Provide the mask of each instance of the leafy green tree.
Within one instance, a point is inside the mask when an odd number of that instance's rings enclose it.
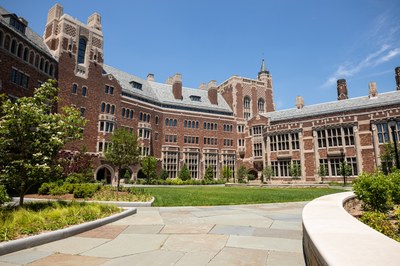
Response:
[[[203,178],[206,180],[212,180],[214,179],[214,175],[212,166],[208,166],[206,169],[205,173]]]
[[[164,169],[162,169],[160,175],[160,179],[165,180],[168,178],[169,178],[169,176],[168,172]]]
[[[393,167],[395,159],[395,152],[393,143],[385,143],[383,147],[383,150],[380,156],[381,161],[382,163],[381,167],[383,172],[386,174],[390,173],[392,171],[391,167]]]
[[[226,179],[226,182],[229,182],[229,178],[231,177],[233,173],[232,169],[228,166],[224,166],[222,169],[222,177]]]
[[[52,79],[43,84],[40,88],[36,89],[33,97],[23,97],[18,99],[14,102],[7,100],[5,96],[1,97],[0,113],[2,114],[0,121],[0,178],[2,182],[17,192],[20,198],[19,203],[22,207],[25,194],[33,187],[39,185],[48,180],[49,176],[56,167],[55,158],[59,152],[67,142],[82,138],[82,127],[84,127],[86,120],[80,115],[80,111],[72,107],[64,107],[60,113],[52,113],[52,108],[58,100],[57,95],[58,90],[55,86],[56,82]]]
[[[266,166],[263,170],[263,174],[265,177],[267,181],[271,181],[272,176],[274,176],[274,174],[273,170],[271,166]]]
[[[247,177],[248,172],[246,167],[243,165],[241,165],[237,172],[237,178],[239,183],[243,183]]]
[[[346,178],[352,174],[352,168],[346,161],[339,163],[339,171],[342,176],[343,176],[344,180],[344,187],[346,184]]]
[[[111,144],[107,151],[106,150],[105,156],[106,160],[112,164],[117,167],[117,171],[119,175],[123,167],[127,167],[137,163],[139,159],[139,151],[138,146],[137,139],[136,135],[132,134],[127,130],[121,128],[115,130],[112,135],[111,140]],[[120,180],[122,177],[118,175],[117,182],[117,191],[121,190],[120,189]]]
[[[156,177],[157,160],[155,157],[151,156],[146,156],[148,157],[143,158],[141,162],[141,165],[143,173],[146,175],[147,179],[147,183],[150,184],[150,181],[151,179]]]
[[[297,163],[293,163],[292,165],[291,163],[290,170],[290,174],[293,179],[298,179],[301,175],[301,166]]]
[[[178,175],[179,178],[184,181],[192,179],[191,178],[190,172],[186,164],[184,164],[181,169]]]
[[[318,174],[321,178],[321,182],[323,183],[324,181],[324,177],[328,175],[328,169],[324,166],[326,165],[321,164],[318,170]]]

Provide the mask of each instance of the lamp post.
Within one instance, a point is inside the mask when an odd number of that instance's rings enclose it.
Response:
[[[396,164],[396,168],[399,169],[400,169],[400,165],[398,152],[397,143],[397,139],[395,130],[397,122],[394,118],[391,118],[389,121],[389,127],[391,128],[393,141],[394,143],[395,156]]]
[[[344,148],[342,148],[340,149],[341,159],[341,169],[344,181],[344,188],[346,185],[346,175],[345,160],[345,153]]]

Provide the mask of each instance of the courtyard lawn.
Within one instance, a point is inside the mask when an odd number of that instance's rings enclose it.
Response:
[[[201,206],[224,205],[257,204],[265,203],[288,202],[308,201],[324,195],[342,192],[344,191],[340,189],[320,188],[262,188],[240,187],[162,187],[146,188],[144,190],[156,198],[152,206],[164,207],[167,206]]]

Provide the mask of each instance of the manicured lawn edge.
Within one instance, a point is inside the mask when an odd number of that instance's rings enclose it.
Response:
[[[131,208],[119,213],[115,214],[111,216],[92,221],[62,229],[41,234],[20,239],[0,243],[0,256],[3,255],[25,249],[44,244],[65,238],[87,231],[121,219],[131,215],[136,214],[137,210],[136,208]]]

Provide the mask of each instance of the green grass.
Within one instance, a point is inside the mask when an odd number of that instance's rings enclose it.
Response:
[[[113,205],[92,204],[73,202],[37,202],[33,203],[25,204],[24,207],[4,207],[0,208],[0,242],[12,240],[26,236],[38,234],[45,231],[50,231],[64,228],[69,226],[86,222],[109,216],[120,211],[120,209]]]
[[[157,187],[153,188],[145,188],[145,192],[149,193],[155,197],[155,200],[152,206],[201,206],[224,205],[257,204],[264,203],[287,202],[308,201],[321,196],[334,193],[342,192],[344,191],[339,189],[319,188],[287,188],[280,189],[276,188],[259,188],[237,187]]]

